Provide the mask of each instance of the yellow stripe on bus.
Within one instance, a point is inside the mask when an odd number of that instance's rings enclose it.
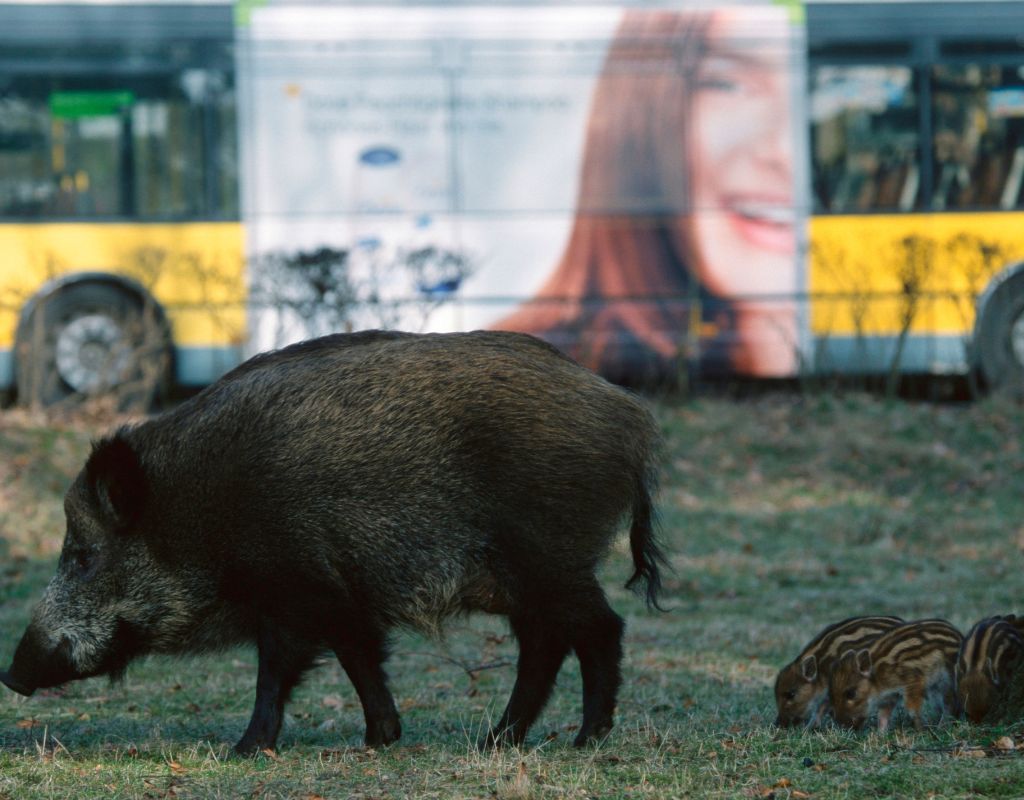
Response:
[[[920,214],[815,217],[810,221],[809,290],[812,296],[810,320],[813,335],[896,335],[908,321],[911,334],[962,334],[971,331],[975,317],[975,299],[994,277],[1010,265],[1024,259],[1024,213],[947,213],[926,215]]]
[[[231,345],[241,343],[246,335],[243,230],[239,222],[170,224],[94,223],[0,224],[0,347],[12,346],[19,313],[25,302],[50,280],[71,273],[97,271],[129,276],[146,287],[167,312],[177,346]]]

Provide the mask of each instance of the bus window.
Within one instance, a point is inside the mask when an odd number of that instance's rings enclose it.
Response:
[[[234,219],[238,212],[234,94],[227,75],[217,70],[187,69],[157,76],[35,76],[15,78],[0,100],[0,217],[46,219],[138,219],[143,220]]]
[[[162,95],[141,99],[133,108],[133,128],[134,169],[139,217],[147,219],[170,218],[231,218],[237,216],[236,162],[234,104],[233,93],[224,74],[215,70],[189,69],[176,76],[177,87],[169,87]]]
[[[1001,208],[1010,209],[1021,207],[1024,182],[1024,66],[1013,66],[966,64],[936,66],[932,69],[934,134],[933,146],[934,184],[932,203],[935,209]]]
[[[920,204],[919,142],[917,96],[912,68],[904,66],[843,66],[821,65],[811,69],[811,114],[812,166],[815,212],[854,213],[876,211],[911,211]]]
[[[51,200],[55,190],[51,177],[49,146],[49,113],[44,103],[6,92],[0,99],[0,216],[30,216],[39,214]]]

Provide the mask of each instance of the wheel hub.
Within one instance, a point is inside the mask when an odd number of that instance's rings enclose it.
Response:
[[[94,313],[77,317],[62,328],[57,336],[55,358],[57,370],[61,378],[75,391],[83,394],[110,387],[118,382],[129,362],[130,350],[121,327],[116,320],[105,314]]]
[[[1010,343],[1012,353],[1018,365],[1024,366],[1024,313],[1020,313],[1011,325],[1010,334]]]

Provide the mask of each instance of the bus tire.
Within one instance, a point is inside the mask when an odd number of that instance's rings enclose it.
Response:
[[[15,380],[18,405],[43,409],[59,405],[74,406],[89,398],[102,397],[109,400],[115,409],[145,411],[166,396],[170,385],[172,349],[171,333],[162,310],[142,288],[120,278],[92,279],[64,283],[36,297],[23,311],[15,341]]]
[[[1024,271],[1017,271],[987,291],[980,302],[974,335],[974,350],[976,365],[986,386],[993,391],[1020,391],[1024,386]]]

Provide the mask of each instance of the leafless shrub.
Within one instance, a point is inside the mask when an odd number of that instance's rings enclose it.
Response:
[[[975,398],[981,393],[974,367],[977,362],[972,328],[975,317],[978,297],[999,270],[1010,261],[1010,253],[1000,244],[966,232],[961,232],[946,242],[944,248],[953,274],[947,275],[947,284],[954,285],[961,280],[963,284],[962,290],[951,292],[951,298],[955,305],[965,333],[962,338],[970,397]]]
[[[424,329],[434,311],[452,300],[463,282],[475,270],[471,259],[464,254],[435,246],[391,250],[375,243],[349,251],[324,247],[308,251],[267,253],[254,259],[250,265],[250,305],[259,310],[272,312],[274,322],[273,341],[283,345],[298,330],[304,338],[365,327]]]
[[[890,362],[886,383],[886,396],[894,397],[899,387],[903,354],[909,333],[919,314],[933,268],[938,247],[934,239],[918,235],[901,238],[894,248],[893,266],[898,280],[898,334]]]

